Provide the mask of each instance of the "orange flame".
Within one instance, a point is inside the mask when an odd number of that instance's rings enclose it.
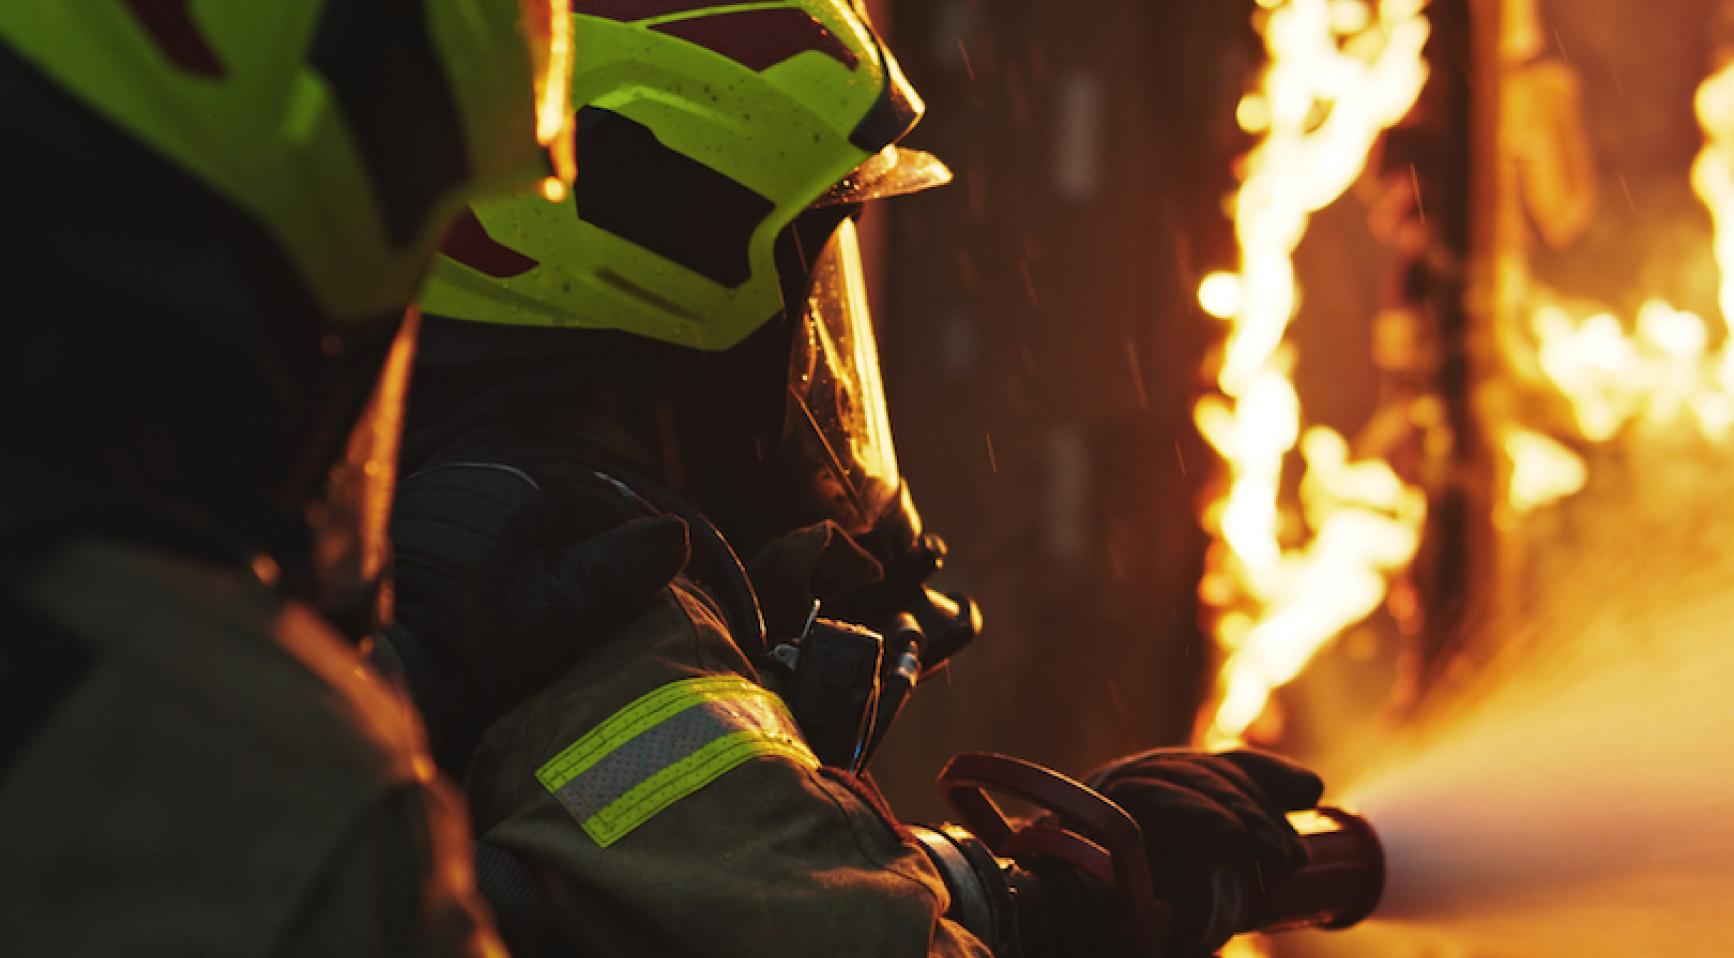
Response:
[[[1572,415],[1571,428],[1577,438],[1594,443],[1608,442],[1634,426],[1662,427],[1691,422],[1713,444],[1734,439],[1734,231],[1734,68],[1731,64],[1708,78],[1697,91],[1695,107],[1706,141],[1691,170],[1692,189],[1709,210],[1713,224],[1713,250],[1721,275],[1719,302],[1724,328],[1720,347],[1712,348],[1711,322],[1654,297],[1641,305],[1631,327],[1611,310],[1560,301],[1543,288],[1525,289],[1529,354],[1513,357],[1538,372],[1542,383],[1568,401]],[[1510,465],[1506,503],[1519,514],[1575,493],[1587,483],[1587,467],[1581,458],[1553,439],[1508,426],[1504,446]],[[1534,483],[1544,470],[1568,481],[1538,499]]]
[[[1227,658],[1220,675],[1215,715],[1202,737],[1212,747],[1237,742],[1264,711],[1274,690],[1295,678],[1322,647],[1380,606],[1392,575],[1406,567],[1417,551],[1427,505],[1423,493],[1406,485],[1384,461],[1351,461],[1348,441],[1326,427],[1302,428],[1302,408],[1291,377],[1292,355],[1284,340],[1299,299],[1293,256],[1314,213],[1336,201],[1360,175],[1379,136],[1411,110],[1425,82],[1426,0],[1258,0],[1269,65],[1236,110],[1243,129],[1258,135],[1233,205],[1240,259],[1238,271],[1210,275],[1198,290],[1202,307],[1228,323],[1217,393],[1200,399],[1194,417],[1198,428],[1225,463],[1228,482],[1219,496],[1205,507],[1204,524],[1215,541],[1201,593],[1218,612],[1214,633]],[[1294,512],[1281,495],[1283,467],[1298,445],[1305,465],[1300,512],[1310,536],[1300,543],[1283,534],[1285,514]]]

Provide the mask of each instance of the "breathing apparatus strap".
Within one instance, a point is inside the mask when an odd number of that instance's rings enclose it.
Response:
[[[767,652],[764,616],[744,563],[714,523],[680,497],[662,492],[659,487],[637,480],[629,482],[609,472],[595,471],[597,477],[620,490],[622,495],[685,521],[690,531],[695,562],[703,569],[698,585],[722,608],[736,642],[752,660],[761,661]]]
[[[518,473],[528,487],[541,486],[550,498],[561,499],[575,486],[609,489],[630,512],[647,516],[672,515],[686,522],[691,538],[692,560],[685,573],[721,608],[734,638],[747,656],[756,660],[764,656],[764,619],[743,563],[713,523],[678,495],[666,490],[625,463],[602,441],[579,436],[554,439],[512,437],[451,440],[421,471],[458,461]]]

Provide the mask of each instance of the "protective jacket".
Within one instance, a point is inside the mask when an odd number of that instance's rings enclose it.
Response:
[[[0,917],[7,954],[39,956],[465,956],[504,955],[474,894],[461,801],[437,779],[405,701],[361,666],[355,651],[308,608],[280,599],[260,582],[237,571],[139,546],[87,538],[55,546],[10,583],[0,603],[6,615],[0,646],[0,686],[9,733],[0,736]]]
[[[468,761],[465,786],[479,836],[530,863],[553,905],[555,932],[535,945],[509,939],[515,952],[627,956],[986,956],[988,948],[945,916],[951,903],[943,880],[868,783],[819,762],[763,671],[765,644],[757,599],[738,562],[701,517],[584,451],[580,439],[500,441],[492,423],[412,466],[399,494],[393,530],[400,556],[399,616],[431,646],[457,641],[421,611],[459,584],[449,573],[468,554],[487,553],[491,529],[520,526],[524,510],[612,512],[615,524],[675,510],[692,526],[692,560],[648,590],[626,583],[585,594],[644,595],[646,599],[566,634],[584,648],[576,664],[488,729]],[[830,535],[812,529],[776,563],[788,571],[793,556],[807,555],[809,568],[788,578],[820,581]],[[623,554],[614,559],[619,568],[652,569],[662,564]],[[532,579],[566,562],[543,551]],[[508,597],[499,616],[520,621],[528,611]],[[606,521],[590,525],[600,538]]]

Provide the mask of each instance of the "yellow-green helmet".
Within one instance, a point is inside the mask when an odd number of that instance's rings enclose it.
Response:
[[[0,4],[0,43],[94,112],[266,226],[331,322],[341,325],[400,311],[419,286],[450,211],[482,189],[506,188],[551,177],[570,179],[569,108],[563,74],[571,68],[566,0],[273,0],[7,0]],[[390,55],[397,70],[380,69],[380,56]]]
[[[536,184],[560,194],[571,176],[570,6],[563,0],[0,0],[0,160],[11,191],[0,223],[9,314],[0,327],[0,404],[17,413],[0,424],[0,541],[21,524],[34,530],[93,525],[143,531],[228,556],[267,551],[279,560],[284,586],[334,607],[361,609],[383,564],[382,533],[411,336],[397,334],[452,212],[482,192]]]
[[[719,351],[734,346],[784,310],[777,250],[798,215],[824,200],[842,204],[933,185],[950,177],[936,161],[892,146],[918,121],[925,108],[855,2],[839,0],[715,4],[693,0],[575,0],[574,37],[582,54],[573,77],[581,168],[573,195],[560,205],[545,204],[528,194],[478,203],[471,218],[459,218],[424,291],[421,307],[429,315],[481,323],[618,330],[685,347]]]

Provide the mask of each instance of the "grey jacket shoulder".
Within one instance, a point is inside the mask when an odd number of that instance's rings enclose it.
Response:
[[[265,954],[300,921],[323,880],[388,805],[434,782],[418,725],[406,702],[364,666],[359,656],[310,610],[279,598],[244,574],[139,549],[87,542],[62,549],[21,581],[12,598],[89,650],[93,665],[48,721],[37,729],[0,786],[0,925],[23,954]]]

